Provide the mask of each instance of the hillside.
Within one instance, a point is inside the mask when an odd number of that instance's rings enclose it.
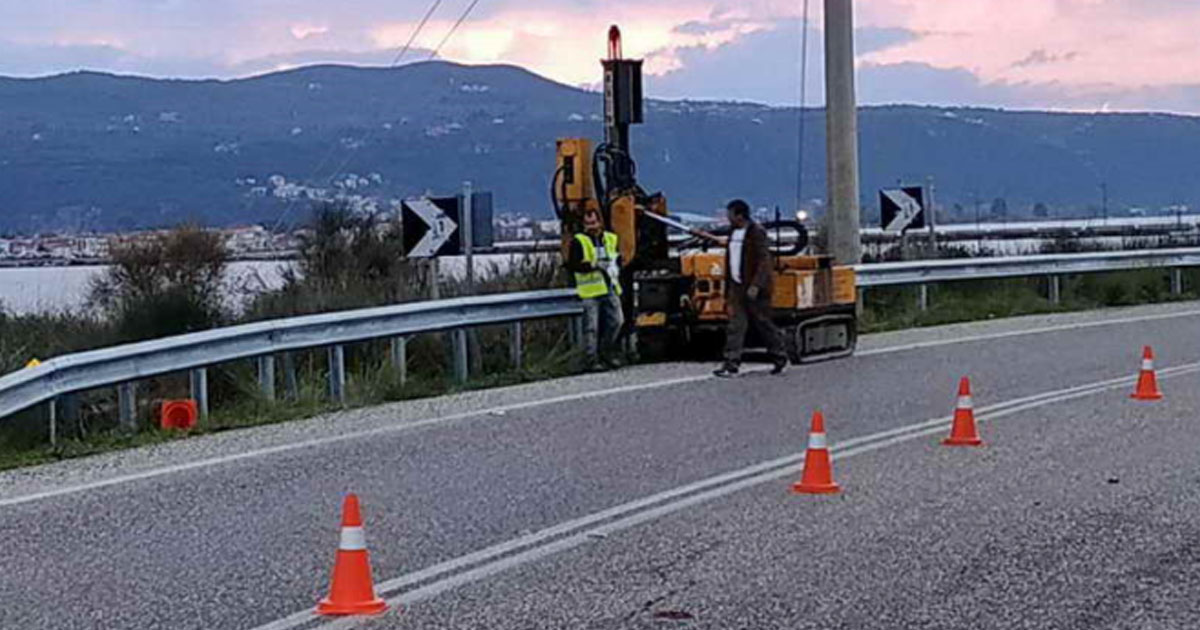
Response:
[[[465,178],[496,193],[497,208],[549,216],[546,194],[557,136],[600,136],[600,95],[557,84],[518,68],[430,62],[388,69],[317,66],[235,81],[165,81],[82,72],[41,79],[0,79],[0,230],[133,228],[193,220],[220,225],[299,218],[309,202],[277,199],[278,177],[315,188],[334,188],[381,199],[455,190]],[[1065,212],[1100,203],[1100,182],[1108,182],[1113,207],[1189,203],[1200,197],[1195,165],[1200,163],[1200,119],[1165,115],[1069,114],[896,106],[863,109],[861,117],[864,202],[873,207],[876,188],[935,175],[941,204],[973,207],[976,196],[987,206],[1003,197],[1014,216],[1041,202]],[[666,192],[677,209],[706,213],[730,196],[746,196],[763,205],[789,204],[795,193],[797,111],[731,103],[654,101],[648,105],[647,124],[635,129],[634,142],[643,184]],[[824,189],[823,111],[806,112],[805,198],[821,197]]]

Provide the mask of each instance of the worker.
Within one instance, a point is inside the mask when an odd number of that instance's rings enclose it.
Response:
[[[751,219],[749,204],[738,198],[727,205],[728,218],[733,231],[726,241],[726,302],[730,317],[727,329],[724,365],[714,373],[720,377],[734,377],[739,373],[746,333],[750,325],[754,326],[769,352],[773,365],[772,374],[782,374],[788,362],[781,333],[772,321],[771,306],[772,271],[773,265],[766,229]]]
[[[573,272],[577,292],[585,305],[584,324],[584,339],[589,371],[598,371],[620,367],[621,362],[617,355],[617,339],[624,322],[621,300],[622,288],[620,284],[620,259],[617,234],[605,230],[600,213],[593,209],[584,214],[584,232],[576,234],[571,244],[566,268]]]

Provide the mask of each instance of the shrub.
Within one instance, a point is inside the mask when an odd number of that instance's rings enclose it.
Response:
[[[121,341],[141,340],[196,331],[218,326],[226,319],[224,304],[224,276],[228,263],[228,254],[220,234],[189,226],[135,239],[115,241],[109,245],[113,264],[89,286],[89,303],[103,310],[113,324]]]

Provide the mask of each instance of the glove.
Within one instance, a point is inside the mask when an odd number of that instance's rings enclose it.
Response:
[[[747,295],[749,299],[753,300],[757,300],[761,292],[759,287],[756,285],[751,285],[747,290]]]

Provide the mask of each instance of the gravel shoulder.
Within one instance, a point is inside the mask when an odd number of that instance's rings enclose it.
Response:
[[[517,386],[478,391],[327,414],[310,419],[199,436],[195,438],[15,470],[0,472],[0,501],[87,484],[94,484],[169,468],[203,465],[270,450],[304,447],[307,443],[355,437],[364,433],[396,431],[440,419],[465,420],[504,413],[505,409],[606,391],[612,396],[623,396],[626,388],[650,386],[665,387],[709,378],[712,366],[704,364],[662,364],[633,367],[610,373],[571,377]],[[866,355],[918,344],[935,344],[974,337],[1021,333],[1025,331],[1144,318],[1196,317],[1200,321],[1200,302],[1177,303],[1062,314],[1032,316],[901,331],[862,336],[859,343],[860,354]]]

